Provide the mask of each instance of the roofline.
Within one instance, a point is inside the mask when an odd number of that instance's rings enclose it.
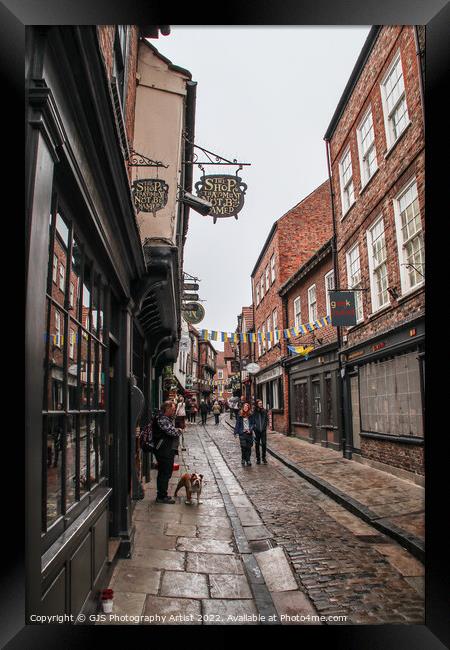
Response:
[[[370,54],[373,48],[377,38],[383,26],[381,25],[373,25],[368,35],[361,51],[340,99],[327,130],[324,136],[324,140],[329,141],[332,136],[348,102],[359,78]]]
[[[169,69],[182,74],[188,76],[189,80],[192,80],[192,75],[190,71],[174,64],[166,57],[160,53],[155,46],[147,41],[146,38],[140,38],[141,42],[143,43],[155,53],[155,55],[168,65]]]
[[[306,263],[301,266],[280,288],[278,292],[279,296],[283,296],[294,287],[296,283],[316,267],[328,254],[332,254],[332,238],[330,238],[313,256],[308,259]]]

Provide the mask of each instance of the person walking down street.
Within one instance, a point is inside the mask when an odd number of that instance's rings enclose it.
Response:
[[[205,400],[201,400],[200,409],[201,416],[202,420],[202,425],[206,425],[206,421],[208,412],[208,406]]]
[[[215,425],[218,425],[219,423],[219,418],[221,411],[221,407],[217,400],[215,402],[212,408],[213,413],[215,417]]]
[[[174,420],[176,405],[171,401],[167,401],[162,404],[161,411],[154,419],[152,428],[153,434],[157,448],[155,454],[158,465],[157,482],[157,492],[156,503],[172,504],[176,501],[168,495],[168,486],[173,470],[174,457],[178,454],[179,438],[181,434],[181,429],[175,427]]]
[[[242,407],[238,415],[234,431],[234,436],[238,435],[240,440],[241,452],[241,462],[243,466],[251,466],[251,449],[253,444],[254,417],[251,411],[250,403],[245,402]]]
[[[191,422],[196,423],[196,418],[198,410],[197,404],[196,400],[194,400],[192,405],[191,418]]]
[[[266,453],[267,432],[268,420],[268,414],[266,409],[264,409],[262,400],[258,399],[256,402],[256,406],[253,412],[254,422],[255,445],[256,459],[257,464],[261,464],[260,447],[262,447],[262,460],[263,464],[267,464]]]
[[[192,407],[192,403],[190,399],[188,399],[190,398],[186,399],[185,404],[186,414],[187,422],[191,422]]]
[[[207,405],[207,410],[208,414],[210,414],[212,410],[212,404],[210,400],[208,398]]]
[[[176,407],[175,420],[175,427],[182,429],[182,450],[185,451],[184,437],[184,433],[186,425],[186,409],[184,399],[182,396],[180,396],[177,403]]]

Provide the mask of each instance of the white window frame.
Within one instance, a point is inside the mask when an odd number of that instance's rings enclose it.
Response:
[[[331,309],[329,291],[334,289],[335,287],[334,276],[334,268],[327,273],[325,275],[325,285],[326,307],[326,313],[327,315],[331,315]],[[328,285],[329,283],[329,278],[330,278],[333,277],[332,289],[331,287],[330,289]]]
[[[270,278],[269,263],[266,267],[265,272],[265,278],[266,290],[266,294],[267,294],[270,287]]]
[[[58,279],[57,281],[58,275],[58,258],[56,254],[54,254],[53,259],[53,277],[52,275],[53,281],[56,285],[58,281]]]
[[[275,333],[277,331],[278,327],[277,322],[278,320],[277,315],[278,317],[277,311],[275,308],[272,313],[273,331],[274,333],[274,345],[278,343],[279,341]],[[277,339],[276,341],[275,339],[276,337]]]
[[[267,333],[268,335],[271,331],[271,317],[270,315],[267,319],[266,323],[267,325]],[[272,341],[271,343],[270,339],[267,339],[267,349],[270,350],[272,346]]]
[[[61,262],[59,265],[59,288],[63,293],[65,290],[65,268],[64,266]]]
[[[258,306],[260,302],[260,287],[259,283],[256,283],[255,287],[256,287],[255,291],[256,295],[256,305]]]
[[[363,189],[378,169],[378,163],[376,150],[375,135],[373,120],[373,113],[370,105],[368,109],[365,113],[363,118],[360,122],[359,126],[356,131],[357,133],[357,138],[361,179],[361,189]],[[373,142],[364,154],[363,147],[362,129],[369,116],[371,116],[372,120]],[[375,153],[375,167],[371,175],[367,175],[366,162],[369,154],[373,149]]]
[[[308,289],[308,306],[309,322],[312,322],[318,319],[317,311],[317,291],[316,284],[312,284]],[[311,300],[311,293],[312,289],[314,289],[314,294],[315,300],[313,303]],[[315,305],[316,314],[314,318],[312,311],[312,306]]]
[[[389,286],[389,279],[388,275],[386,233],[384,223],[383,215],[381,214],[371,225],[366,231],[367,245],[369,265],[370,283],[372,314],[373,314],[389,306],[390,304],[390,296],[388,291],[386,291],[387,295],[387,303],[379,304],[377,296],[377,289],[375,277],[375,274],[381,264],[375,269],[373,257],[372,240],[372,232],[381,221],[383,224],[383,229],[384,245],[386,249],[386,259],[381,263],[386,265],[386,270],[387,286]]]
[[[74,360],[74,344],[75,336],[75,332],[71,327],[70,331],[69,350],[69,355],[70,359]]]
[[[342,218],[343,218],[353,205],[356,201],[355,194],[355,190],[353,178],[353,166],[350,146],[348,145],[339,163],[339,171],[341,194]],[[350,158],[350,162],[351,174],[350,179],[344,186],[343,169],[343,163],[347,156],[351,157]],[[353,187],[352,194],[353,192],[353,201],[347,205],[344,199],[345,194],[351,183]]]
[[[300,296],[298,296],[294,299],[293,303],[294,317],[294,327],[298,327],[301,323],[301,300]],[[297,303],[299,307],[298,312],[296,308],[296,307]]]
[[[55,310],[55,345],[59,348],[61,348],[61,316],[59,312],[60,311]]]
[[[75,288],[74,283],[71,282],[70,285],[70,294],[69,299],[70,307],[73,307],[74,305],[74,292]]]
[[[405,243],[403,239],[401,215],[400,210],[400,201],[403,195],[415,185],[416,196],[418,202],[417,177],[413,177],[393,199],[398,253],[398,257],[400,268],[401,294],[404,295],[414,291],[425,284],[425,278],[421,278],[419,282],[412,286],[409,286],[409,274],[407,264],[406,250]],[[413,236],[409,237],[406,241],[406,244],[416,237],[422,235],[422,243],[424,248],[423,226],[419,205],[419,218],[421,226],[419,230],[415,232]]]
[[[275,263],[275,252],[271,257],[270,263],[271,271],[271,283],[273,283],[274,282],[276,278]]]
[[[263,299],[265,294],[264,291],[264,273],[263,273],[260,279],[261,293],[261,302]]]
[[[348,288],[360,288],[362,284],[361,264],[361,260],[359,247],[359,243],[357,243],[349,249],[346,253],[346,264],[347,268]],[[364,309],[362,299],[362,291],[355,291],[355,299],[356,321],[356,325],[364,321]],[[356,248],[358,249],[359,273],[359,282],[352,282],[351,263],[351,257]],[[362,317],[358,318],[358,312],[361,311],[361,316]]]
[[[400,50],[398,50],[380,85],[384,120],[387,144],[388,151],[394,146],[410,122],[408,107],[406,97],[403,68],[401,59]],[[387,104],[387,99],[386,84],[389,77],[399,62],[402,76],[403,90],[390,112],[388,109]],[[392,117],[399,106],[404,98],[406,109],[406,121],[402,130],[395,136],[392,124]]]
[[[217,374],[218,372],[218,379],[223,379],[223,371],[222,369],[218,369]]]
[[[264,336],[265,334],[265,321],[262,325],[261,331],[263,336],[262,337],[262,353],[265,354],[266,350],[266,340]]]

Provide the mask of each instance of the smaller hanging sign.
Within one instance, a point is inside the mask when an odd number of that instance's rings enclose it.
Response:
[[[186,303],[182,308],[183,313],[183,317],[186,322],[193,324],[197,324],[201,322],[205,316],[205,311],[203,307],[200,303]]]
[[[164,180],[158,179],[139,179],[132,184],[132,194],[136,209],[139,212],[152,212],[156,218],[156,211],[164,208],[167,203],[169,186]]]
[[[352,326],[356,325],[355,293],[351,291],[342,291],[330,290],[329,292],[330,298],[331,314],[332,326]]]
[[[195,184],[196,191],[198,196],[212,204],[212,208],[208,214],[212,216],[215,224],[217,218],[222,218],[234,216],[236,220],[237,216],[244,204],[244,198],[247,187],[240,177],[231,175],[218,174],[214,175],[202,176],[199,182]]]

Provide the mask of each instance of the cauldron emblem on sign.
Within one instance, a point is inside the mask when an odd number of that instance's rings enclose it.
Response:
[[[238,175],[216,175],[202,176],[200,180],[195,185],[198,197],[204,199],[212,204],[212,208],[208,216],[213,216],[214,224],[218,218],[222,218],[234,216],[237,220],[237,215],[244,205],[244,198],[247,186]]]
[[[141,179],[134,182],[132,188],[133,197],[136,209],[139,212],[152,212],[156,218],[156,211],[160,210],[167,204],[169,187],[167,183],[160,179]]]

